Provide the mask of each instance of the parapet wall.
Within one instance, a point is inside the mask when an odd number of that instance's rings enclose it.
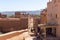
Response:
[[[28,18],[0,18],[0,31],[5,33],[6,32],[17,31],[18,30],[27,29],[28,27]]]
[[[4,34],[0,35],[0,40],[5,40],[11,38],[15,36],[17,36],[23,33],[28,31],[28,29],[24,29],[26,30],[15,31]]]

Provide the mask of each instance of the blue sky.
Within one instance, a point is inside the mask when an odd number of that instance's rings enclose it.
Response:
[[[47,5],[48,0],[0,0],[0,12],[7,11],[32,11],[37,10],[44,9]]]

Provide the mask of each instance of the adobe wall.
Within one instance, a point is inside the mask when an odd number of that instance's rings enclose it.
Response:
[[[47,7],[47,14],[48,12],[47,17],[48,23],[53,24],[58,24],[59,26],[57,27],[56,28],[56,34],[59,38],[60,36],[60,2],[59,0],[53,0],[50,2],[48,2]]]
[[[20,21],[20,25],[22,28],[23,29],[27,29],[28,27],[28,18],[21,18]]]
[[[7,40],[13,37],[13,40],[15,36],[18,36],[21,35],[23,33],[28,31],[28,29],[25,29],[25,30],[20,30],[20,31],[13,31],[13,32],[9,32],[10,33],[2,34],[2,35],[0,35],[0,40]],[[22,39],[22,37],[20,36],[20,38],[19,39]],[[15,40],[17,40],[16,38]],[[22,35],[23,36],[23,35]]]
[[[56,36],[59,37],[60,37],[60,26],[57,26],[56,29]]]
[[[40,17],[40,24],[44,24],[47,23],[47,9],[45,9],[41,12]]]
[[[15,21],[15,18],[14,20],[6,19],[7,20],[0,19],[0,29],[1,27],[0,31],[5,32],[14,31],[23,29],[27,29],[28,23],[28,19],[26,17],[25,19],[23,18],[20,19],[19,17],[17,21],[17,17]]]
[[[27,15],[26,12],[15,12],[15,18],[26,17],[28,17],[28,13]]]

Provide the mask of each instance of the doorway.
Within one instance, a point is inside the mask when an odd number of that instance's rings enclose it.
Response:
[[[56,28],[46,28],[46,36],[49,37],[56,37]]]
[[[52,35],[52,28],[46,28],[46,35],[47,37]]]

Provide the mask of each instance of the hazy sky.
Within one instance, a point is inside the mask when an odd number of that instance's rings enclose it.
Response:
[[[34,10],[39,10],[45,8],[47,5],[48,0],[0,0],[0,12],[5,11],[28,11],[31,10],[29,11]]]

